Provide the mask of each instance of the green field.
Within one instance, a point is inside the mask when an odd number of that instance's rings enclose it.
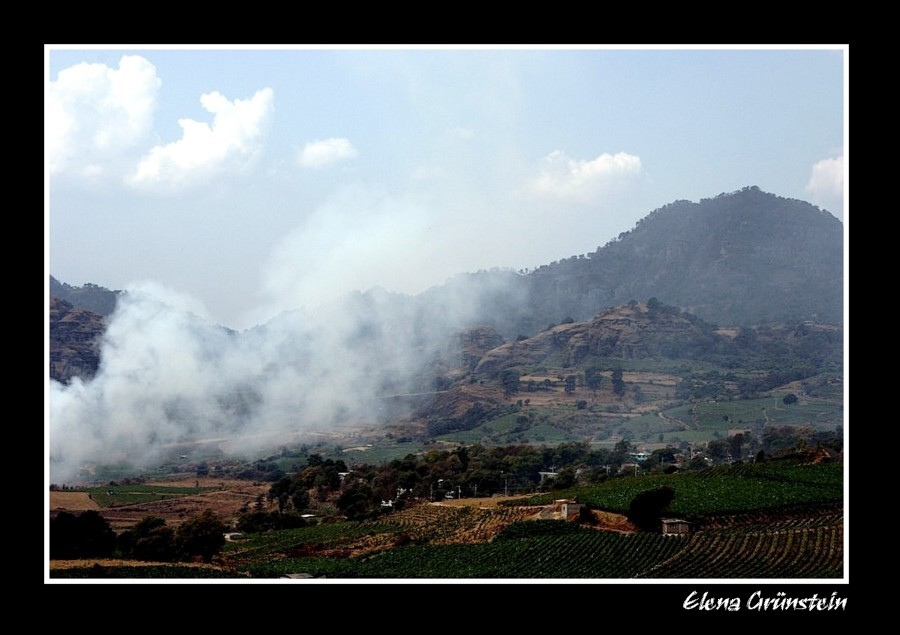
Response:
[[[774,461],[755,464],[716,467],[696,473],[639,476],[631,478],[612,479],[601,484],[544,495],[531,499],[534,503],[547,504],[556,498],[571,497],[592,507],[617,513],[626,513],[631,500],[640,492],[666,486],[675,489],[675,496],[666,513],[692,519],[701,519],[707,516],[785,509],[801,506],[840,502],[843,498],[843,465],[838,463],[801,466]]]
[[[463,578],[490,579],[555,578],[630,578],[647,571],[676,553],[687,541],[648,534],[627,536],[584,529],[574,534],[563,536],[542,536],[526,539],[498,540],[491,543],[467,545],[429,545],[401,547],[367,557],[335,563],[325,558],[298,558],[249,567],[247,571],[255,577],[268,577],[301,572],[319,576],[365,578],[399,578],[422,579]]]
[[[811,464],[798,459],[716,466],[694,473],[613,478],[604,483],[527,499],[528,504],[546,504],[557,498],[572,497],[595,508],[622,513],[638,493],[665,485],[675,489],[675,497],[664,514],[692,520],[694,531],[690,537],[662,536],[654,532],[620,533],[599,530],[560,520],[534,520],[537,508],[519,504],[489,508],[420,504],[366,521],[321,523],[303,528],[244,535],[224,547],[217,570],[177,565],[83,567],[51,570],[51,578],[71,578],[276,578],[290,574],[332,578],[471,579],[628,579],[637,577],[664,579],[707,578],[840,578],[843,574],[843,465],[839,463]],[[196,489],[133,486],[132,496],[185,495]]]
[[[752,429],[764,426],[811,426],[820,430],[834,431],[843,421],[843,409],[840,404],[823,400],[803,400],[793,405],[785,405],[780,397],[725,401],[707,401],[664,410],[661,417],[655,413],[643,415],[621,424],[621,429],[630,430],[636,440],[659,442],[662,433],[662,442],[707,442],[716,438],[726,438],[730,429]]]
[[[194,495],[216,489],[211,487],[178,487],[139,485],[107,485],[73,490],[89,493],[91,498],[102,508],[159,501],[189,495]]]

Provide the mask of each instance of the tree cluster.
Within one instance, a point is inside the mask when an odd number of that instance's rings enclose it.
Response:
[[[99,512],[92,510],[82,512],[77,516],[68,512],[61,512],[50,521],[50,559],[73,559],[93,557],[104,557],[112,555],[116,547],[116,535]]]
[[[50,559],[75,559],[112,556],[118,551],[123,557],[149,561],[189,561],[199,557],[205,562],[210,561],[224,546],[226,526],[212,510],[207,509],[200,515],[187,520],[174,529],[161,517],[151,516],[145,517],[132,528],[117,536],[103,516],[97,511],[89,510],[77,515],[61,511],[50,523]]]
[[[207,509],[200,515],[187,520],[174,529],[162,518],[153,516],[146,517],[137,523],[133,528],[122,533],[118,540],[119,549],[123,556],[141,560],[169,562],[174,561],[189,561],[199,557],[205,562],[210,562],[224,547],[226,526],[212,510]]]

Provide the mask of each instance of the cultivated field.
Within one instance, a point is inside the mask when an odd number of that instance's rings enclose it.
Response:
[[[87,492],[51,491],[49,502],[51,512],[67,511],[70,512],[78,512],[90,510],[99,510],[100,506],[93,500]]]
[[[174,526],[211,508],[221,520],[227,522],[237,515],[242,506],[253,503],[260,494],[265,495],[272,484],[233,479],[193,478],[154,481],[135,486],[102,486],[90,494],[86,492],[64,492],[56,491],[50,493],[50,513],[54,514],[62,511],[77,512],[91,509],[99,511],[115,531],[120,532],[131,527],[146,516],[157,516]],[[137,499],[142,502],[127,503],[129,499]],[[113,499],[112,504],[108,505],[107,497]]]

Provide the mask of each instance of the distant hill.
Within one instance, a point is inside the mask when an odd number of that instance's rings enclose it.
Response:
[[[620,426],[632,417],[661,412],[691,401],[739,400],[789,392],[788,385],[810,398],[827,398],[824,391],[842,371],[843,333],[837,326],[806,322],[791,325],[720,328],[653,298],[647,304],[634,302],[605,310],[586,322],[568,322],[546,329],[536,335],[480,351],[471,345],[474,333],[460,338],[456,369],[436,368],[431,371],[440,373],[432,399],[416,408],[415,416],[423,439],[473,429],[489,421],[511,416],[523,431],[554,409],[558,410],[552,425],[558,432],[573,423],[569,414],[580,399],[600,406],[582,420],[584,434],[594,434],[605,425]],[[628,371],[617,390],[615,376],[616,368]],[[521,410],[522,400],[527,398],[537,410]],[[491,431],[507,434],[509,429]]]
[[[751,187],[698,202],[677,201],[652,212],[631,229],[588,255],[575,257],[535,269],[527,277],[535,318],[587,320],[603,308],[656,297],[663,303],[678,306],[707,321],[722,325],[749,325],[804,320],[841,324],[843,312],[843,225],[836,217],[805,202],[781,197]]]
[[[460,275],[413,298],[420,324],[444,323],[454,319],[454,329],[480,325],[492,327],[507,340],[533,335],[564,320],[587,321],[605,309],[655,297],[666,305],[677,306],[710,323],[722,326],[751,326],[803,321],[841,325],[843,320],[843,225],[836,217],[808,203],[763,192],[756,187],[751,187],[698,202],[677,201],[651,212],[631,229],[590,253],[570,257],[526,272],[497,269]]]
[[[51,275],[49,292],[51,296],[64,300],[73,306],[82,308],[102,316],[110,316],[115,309],[117,298],[121,292],[110,290],[92,283],[87,283],[79,288],[59,281]]]

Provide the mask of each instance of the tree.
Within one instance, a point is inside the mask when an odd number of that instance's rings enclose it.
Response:
[[[576,389],[576,379],[575,375],[568,375],[565,379],[565,390],[566,394],[573,394]]]
[[[292,476],[285,476],[269,488],[268,496],[270,500],[277,501],[279,512],[285,512],[289,500],[294,510],[299,511],[309,507],[309,498],[308,487],[305,480]],[[328,468],[320,468],[324,470]]]
[[[61,512],[50,523],[50,559],[95,557],[112,555],[116,545],[116,537],[108,523],[98,511],[88,510],[76,516],[67,512]]]
[[[659,520],[662,513],[675,497],[675,490],[667,485],[656,489],[644,491],[636,495],[632,500],[626,514],[628,519],[642,530],[651,531],[658,530]]]
[[[520,388],[520,376],[518,372],[513,370],[504,370],[501,374],[500,380],[504,390],[504,395],[507,399],[512,395],[518,393]]]
[[[368,518],[376,513],[376,509],[374,503],[374,494],[370,485],[364,481],[358,480],[342,492],[337,502],[338,507],[345,516],[350,520],[362,520]]]
[[[593,391],[595,398],[597,390],[601,387],[602,375],[599,368],[595,367],[590,367],[585,370],[585,385]]]
[[[728,438],[730,455],[735,460],[740,460],[742,457],[742,447],[746,440],[743,433],[738,433]]]
[[[710,458],[716,461],[726,461],[731,455],[731,443],[723,439],[715,439],[707,442],[707,452]]]
[[[176,542],[181,555],[189,559],[199,555],[206,562],[210,562],[213,556],[219,553],[224,545],[226,526],[211,509],[207,509],[199,516],[189,519],[180,525],[176,533]]]
[[[174,530],[168,526],[163,518],[155,516],[147,516],[138,522],[133,528],[122,533],[118,540],[119,548],[124,556],[147,561],[158,561],[167,562],[176,559],[177,555]]]
[[[790,405],[795,403],[799,400],[796,394],[791,393],[784,396],[782,400],[784,405]]]
[[[582,505],[579,512],[578,522],[584,524],[592,525],[596,525],[598,521],[594,515],[591,509],[588,505]]]
[[[612,383],[613,391],[617,396],[622,397],[625,393],[625,383],[623,379],[623,372],[621,368],[613,369],[612,376]]]
[[[552,490],[560,490],[573,487],[576,483],[576,476],[574,468],[570,467],[565,467],[559,471],[556,477],[550,480],[549,487]]]

